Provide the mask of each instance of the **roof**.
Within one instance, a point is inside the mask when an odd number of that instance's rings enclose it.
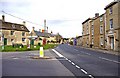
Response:
[[[91,20],[91,18],[87,18],[89,19],[85,20],[82,24],[86,23],[87,21]]]
[[[82,38],[82,36],[77,36],[79,37],[75,37],[77,38],[75,39]]]
[[[35,31],[35,32],[37,36],[48,37],[54,37],[56,35],[49,33],[44,33],[39,31]]]
[[[7,22],[2,22],[2,26],[0,26],[0,29],[8,30],[12,30],[21,31],[29,32],[29,31],[25,25],[15,23]]]
[[[105,10],[119,2],[119,0],[115,1],[114,1],[109,4],[104,8]]]

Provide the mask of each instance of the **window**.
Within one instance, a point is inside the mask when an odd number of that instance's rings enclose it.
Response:
[[[24,30],[24,26],[21,26],[21,29]]]
[[[93,24],[91,30],[92,28],[92,35],[94,35],[94,27]]]
[[[22,36],[25,36],[25,32],[22,32]]]
[[[100,22],[104,21],[103,20],[103,17],[100,17]]]
[[[14,35],[14,31],[11,31],[11,35]]]
[[[113,19],[110,19],[110,29],[114,28],[113,27]]]
[[[103,34],[103,26],[100,26],[100,34]]]
[[[85,34],[90,34],[88,32],[88,28],[87,30],[87,33]]]
[[[100,44],[103,45],[103,37],[101,37],[100,40]]]
[[[113,10],[112,11],[112,7],[110,7],[109,12],[109,14],[112,14]]]
[[[25,38],[22,38],[23,43],[25,40]]]
[[[94,39],[92,37],[92,44],[94,44]]]

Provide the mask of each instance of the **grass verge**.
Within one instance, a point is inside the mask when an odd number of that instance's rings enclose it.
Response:
[[[32,44],[30,48],[27,48],[27,46],[23,46],[21,49],[19,45],[19,47],[5,46],[4,45],[4,49],[3,51],[1,46],[0,48],[2,53],[3,52],[9,52],[22,51],[20,52],[24,51],[28,51],[39,50],[41,46],[42,47],[43,47],[44,50],[49,49],[56,48],[54,47],[58,46],[58,44],[48,44],[44,45],[43,46],[41,45],[42,46],[34,45],[36,46],[33,45]]]

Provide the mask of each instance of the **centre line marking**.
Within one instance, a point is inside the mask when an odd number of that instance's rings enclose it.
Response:
[[[72,65],[74,65],[76,64],[72,62]]]
[[[82,72],[86,74],[89,74],[83,69],[81,69]]]
[[[81,68],[77,65],[76,66],[77,68]]]
[[[60,57],[65,57],[63,55],[58,52],[54,49],[51,49]]]

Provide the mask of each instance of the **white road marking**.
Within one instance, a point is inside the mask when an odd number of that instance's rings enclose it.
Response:
[[[77,51],[79,50],[75,49],[73,50]]]
[[[81,69],[82,72],[86,74],[89,74],[83,69]]]
[[[113,62],[118,63],[120,63],[120,62],[114,60],[106,59],[108,58],[98,57],[101,59]]]
[[[88,75],[89,77],[94,78],[92,75]]]
[[[90,53],[86,53],[84,54],[91,55]]]
[[[64,59],[69,60],[67,58]]]
[[[14,58],[12,59],[20,59],[16,57]]]
[[[73,64],[76,68],[80,69],[80,67],[70,60],[65,57],[54,49],[51,49],[60,57],[61,57],[65,58],[68,62],[72,63],[72,66]],[[81,69],[81,70],[83,73],[88,74],[87,71],[86,71],[83,69]],[[88,75],[89,77],[94,78],[92,75]],[[77,50],[76,49],[76,51],[77,51]],[[82,52],[83,52],[83,51],[82,50]],[[88,55],[89,55],[89,54],[88,53]]]
[[[60,57],[65,57],[63,55],[58,52],[54,49],[51,49]]]
[[[80,67],[78,65],[74,65],[77,66],[75,67],[79,69]]]
[[[74,65],[76,64],[72,62],[72,65]]]
[[[67,60],[70,62],[71,62],[71,60]]]

